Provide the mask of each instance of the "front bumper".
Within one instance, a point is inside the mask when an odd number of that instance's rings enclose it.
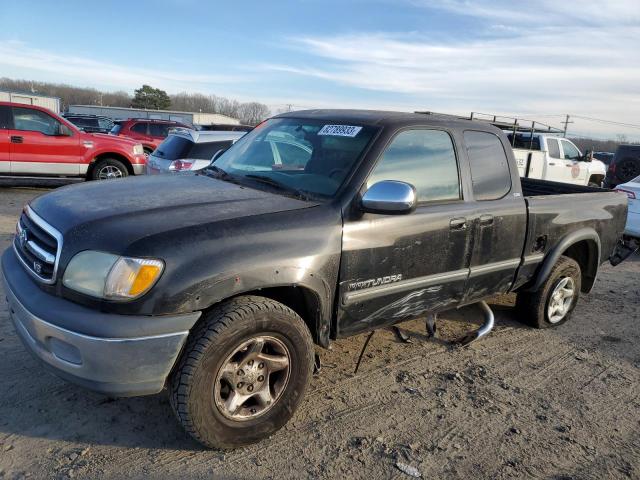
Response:
[[[145,174],[146,168],[146,164],[132,164],[133,171],[135,175],[140,175]]]
[[[115,396],[134,396],[158,393],[163,389],[167,378],[181,351],[190,330],[200,316],[201,312],[170,316],[131,316],[102,313],[76,304],[42,291],[26,273],[15,257],[13,250],[7,250],[2,257],[2,270],[9,314],[18,335],[28,350],[58,376],[89,389]]]

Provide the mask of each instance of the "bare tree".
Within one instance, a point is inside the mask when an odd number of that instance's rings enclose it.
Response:
[[[239,110],[239,114],[238,118],[240,119],[241,123],[249,125],[255,125],[259,123],[270,115],[270,110],[266,105],[256,102],[248,102],[240,105]]]

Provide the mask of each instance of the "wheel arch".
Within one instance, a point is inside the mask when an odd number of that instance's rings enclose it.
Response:
[[[325,348],[329,346],[329,334],[330,320],[324,311],[321,296],[318,292],[308,286],[296,284],[286,284],[261,288],[257,288],[240,292],[230,292],[226,295],[212,303],[205,311],[213,308],[223,302],[242,296],[258,296],[268,298],[278,302],[290,308],[299,315],[307,326],[315,343]]]
[[[531,291],[537,291],[549,276],[553,267],[557,262],[560,257],[564,255],[573,259],[579,264],[581,271],[581,290],[584,294],[590,292],[595,282],[600,262],[601,248],[600,239],[596,231],[590,228],[584,228],[568,234],[564,237],[549,251],[538,270],[532,286],[526,290]]]
[[[91,179],[92,177],[93,170],[98,162],[105,159],[112,159],[120,161],[126,166],[129,176],[134,174],[133,166],[127,157],[121,154],[112,152],[104,152],[95,156],[90,163],[86,175],[87,179]]]

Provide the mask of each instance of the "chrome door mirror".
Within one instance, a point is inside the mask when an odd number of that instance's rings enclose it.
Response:
[[[365,212],[383,214],[406,214],[411,212],[415,209],[416,203],[416,191],[414,186],[405,182],[389,180],[385,180],[376,183],[369,188],[363,195],[361,201],[361,207]]]

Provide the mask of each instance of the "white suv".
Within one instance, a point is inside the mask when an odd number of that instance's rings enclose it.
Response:
[[[146,174],[171,173],[200,170],[210,165],[213,157],[220,151],[227,149],[247,132],[241,131],[199,131],[183,128],[171,129],[166,139],[151,153],[147,160]]]

